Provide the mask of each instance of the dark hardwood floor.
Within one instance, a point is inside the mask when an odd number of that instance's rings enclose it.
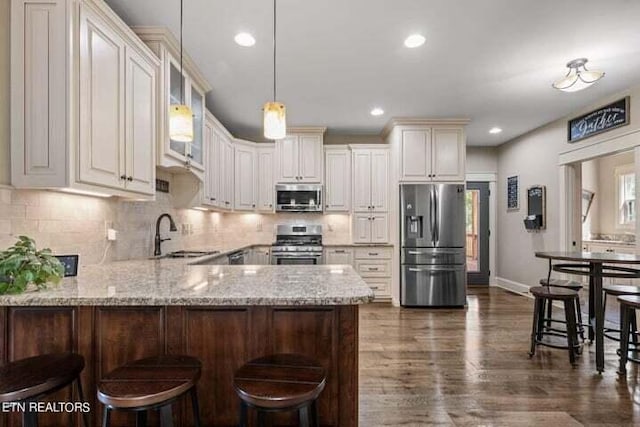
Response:
[[[571,426],[640,425],[640,372],[637,365],[629,365],[626,379],[619,379],[617,373],[616,342],[606,340],[606,372],[602,375],[596,374],[594,350],[587,344],[576,368],[571,368],[566,351],[540,347],[532,360],[528,356],[533,300],[498,288],[476,288],[470,290],[467,310],[432,309],[405,309],[378,304],[360,307],[360,426],[414,426],[437,425],[473,426],[480,425],[503,426]]]

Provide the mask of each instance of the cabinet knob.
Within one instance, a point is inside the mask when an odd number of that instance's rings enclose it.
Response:
[[[274,206],[271,204],[269,204],[269,207],[271,208]]]
[[[132,176],[128,176],[127,179],[127,181],[131,182],[132,180],[133,182],[133,177]]]
[[[255,203],[251,205],[253,206],[251,207],[255,208],[256,207]]]
[[[120,178],[120,180],[126,180],[127,178],[127,176],[125,175],[121,175]]]

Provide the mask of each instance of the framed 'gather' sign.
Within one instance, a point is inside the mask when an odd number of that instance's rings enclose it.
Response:
[[[626,97],[617,101],[599,108],[596,110],[568,121],[568,142],[573,143],[578,141],[615,128],[629,124],[629,110],[630,98]]]

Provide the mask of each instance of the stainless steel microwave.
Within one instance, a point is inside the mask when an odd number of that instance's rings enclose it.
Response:
[[[276,212],[323,212],[322,185],[318,184],[279,184],[275,186],[276,192]]]

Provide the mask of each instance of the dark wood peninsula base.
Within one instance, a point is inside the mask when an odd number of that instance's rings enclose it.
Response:
[[[0,306],[1,363],[48,352],[73,351],[85,356],[86,366],[82,374],[85,395],[91,404],[91,419],[94,426],[100,426],[102,409],[96,400],[96,383],[109,371],[132,360],[160,354],[186,354],[199,358],[204,366],[198,388],[203,426],[235,426],[238,422],[239,403],[232,386],[234,371],[247,361],[271,353],[300,353],[317,359],[327,370],[327,385],[319,400],[321,425],[347,427],[358,424],[358,305],[332,306],[110,306],[45,307],[37,306]],[[63,413],[40,414],[40,426],[67,426],[71,415]],[[192,426],[191,412],[188,401],[176,405],[175,418],[176,426]],[[136,423],[130,413],[113,413],[112,426],[131,426]],[[4,413],[0,420],[0,426],[20,426],[19,416]],[[285,414],[278,417],[274,425],[297,425],[295,414],[290,417]],[[68,402],[71,398],[70,390],[62,390],[50,400]],[[81,425],[77,413],[74,417],[74,425]]]

